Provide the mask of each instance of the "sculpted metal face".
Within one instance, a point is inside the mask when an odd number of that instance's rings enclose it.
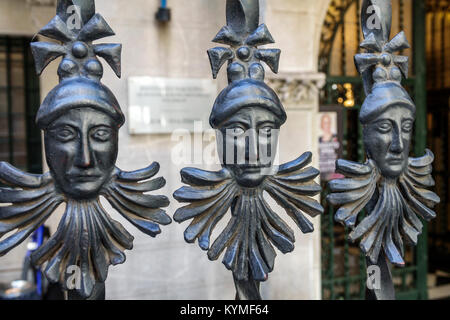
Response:
[[[363,131],[365,147],[370,158],[373,159],[382,175],[389,178],[397,178],[403,173],[407,166],[414,121],[414,115],[410,109],[402,106],[392,106],[364,127]]]
[[[219,156],[222,160],[223,165],[231,171],[239,185],[246,187],[255,187],[261,184],[266,175],[270,174],[276,152],[280,124],[278,118],[271,112],[263,108],[256,106],[252,106],[241,109],[234,114],[220,126],[219,131],[221,138],[217,139],[223,141],[223,146],[219,152]]]
[[[238,300],[260,300],[259,283],[268,279],[269,273],[273,271],[276,254],[275,247],[284,254],[293,251],[295,239],[292,229],[270,206],[265,198],[267,194],[283,208],[303,233],[313,232],[314,226],[306,215],[314,217],[323,212],[323,207],[312,197],[320,193],[321,187],[314,180],[320,172],[309,165],[312,160],[312,153],[306,152],[295,160],[276,167],[274,163],[277,147],[279,129],[286,120],[286,113],[278,96],[264,81],[265,70],[260,61],[265,61],[272,70],[277,73],[280,54],[279,49],[259,49],[258,46],[274,43],[273,39],[264,23],[259,26],[259,0],[227,0],[227,24],[217,35],[213,41],[229,45],[230,48],[218,47],[208,50],[214,79],[224,63],[228,61],[228,76],[229,84],[217,97],[210,115],[210,126],[216,130],[219,157],[222,163],[222,170],[214,172],[193,168],[184,168],[181,172],[182,182],[189,185],[178,189],[174,194],[174,198],[185,205],[175,211],[174,220],[178,222],[191,221],[183,235],[188,244],[197,241],[201,249],[207,251],[209,260],[217,260],[224,252],[222,263],[232,272]],[[228,216],[229,222],[216,238],[212,240],[212,234],[218,222]]]
[[[100,189],[111,176],[114,169],[118,151],[118,130],[112,118],[104,113],[91,108],[78,108],[70,110],[62,116],[54,121],[45,132],[45,138],[46,158],[51,172],[56,181],[58,187],[67,195],[77,199],[93,198],[97,197]]]
[[[121,224],[111,218],[100,202],[100,196],[104,197],[118,213],[145,234],[155,238],[161,232],[160,225],[171,224],[171,219],[162,208],[170,205],[166,196],[148,194],[166,185],[163,177],[152,178],[159,172],[159,163],[154,163],[146,168],[130,172],[123,171],[115,166],[118,153],[118,131],[126,119],[115,96],[101,81],[104,69],[97,57],[103,57],[119,77],[121,73],[121,44],[92,44],[96,40],[115,34],[100,14],[95,13],[94,0],[59,0],[57,14],[38,34],[60,42],[33,42],[31,45],[38,75],[42,72],[49,63],[59,57],[64,56],[58,68],[60,83],[48,93],[37,113],[36,124],[45,134],[46,159],[51,172],[40,175],[28,174],[6,163],[0,162],[0,181],[9,187],[0,187],[0,220],[0,257],[22,242],[51,216],[60,204],[65,203],[65,210],[57,229],[51,238],[30,254],[32,265],[40,266],[48,281],[60,284],[63,289],[68,291],[68,299],[104,299],[104,288],[109,266],[125,263],[125,250],[132,250],[134,238]],[[71,6],[78,6],[80,30],[67,25],[68,13]],[[74,265],[78,268],[79,286],[72,286]]]
[[[431,151],[425,149],[425,155],[415,158],[409,157],[416,107],[408,93],[401,85],[402,76],[408,76],[408,57],[396,55],[393,53],[410,47],[403,31],[390,40],[392,9],[390,0],[363,0],[361,24],[365,38],[361,45],[366,52],[355,55],[355,63],[358,70],[362,75],[366,97],[359,114],[359,119],[363,127],[363,139],[368,158],[364,164],[339,159],[336,163],[336,171],[344,175],[345,179],[336,179],[329,183],[331,193],[326,197],[330,204],[338,208],[334,219],[352,229],[348,238],[353,242],[359,240],[361,249],[365,255],[368,267],[375,265],[382,271],[379,289],[367,288],[368,299],[395,299],[395,291],[388,262],[398,266],[405,266],[404,255],[404,244],[416,244],[424,226],[419,218],[428,221],[437,216],[432,209],[441,200],[434,192],[429,190],[435,184],[431,174],[434,157]],[[369,28],[369,20],[375,18],[369,13],[372,6],[380,8],[373,14],[380,23],[381,28]],[[358,219],[363,209],[368,213],[364,218]]]

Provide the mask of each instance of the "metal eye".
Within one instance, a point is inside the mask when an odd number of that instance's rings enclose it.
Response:
[[[272,133],[273,128],[270,126],[266,126],[260,129],[260,134],[264,135],[265,136],[270,136]]]
[[[392,124],[388,121],[382,121],[378,123],[377,124],[377,130],[383,133],[385,133],[390,132],[392,128]]]
[[[52,131],[53,136],[58,140],[62,142],[67,142],[73,140],[77,135],[76,131],[72,128],[68,126],[65,126],[61,128],[58,128]]]
[[[237,137],[241,136],[245,134],[245,129],[243,127],[239,126],[235,126],[226,129],[226,135],[232,137]]]
[[[239,127],[236,127],[232,129],[232,133],[235,135],[241,135],[245,133],[245,130],[243,128]]]
[[[408,133],[412,131],[413,127],[413,122],[408,120],[409,121],[405,121],[402,125],[402,131]]]
[[[95,129],[91,136],[96,140],[103,142],[105,142],[109,140],[111,136],[112,133],[110,129],[105,127],[103,127]]]

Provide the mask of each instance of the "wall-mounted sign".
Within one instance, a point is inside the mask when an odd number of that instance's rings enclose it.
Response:
[[[197,123],[196,128],[201,128],[205,130],[209,128],[209,113],[213,105],[217,92],[217,85],[214,80],[204,79],[178,79],[143,77],[129,77],[129,109],[128,113],[129,129],[129,134],[171,133],[178,129],[182,129],[194,131],[194,124]],[[201,126],[197,124],[203,122]]]

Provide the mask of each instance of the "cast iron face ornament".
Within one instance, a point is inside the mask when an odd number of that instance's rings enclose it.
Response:
[[[57,16],[38,33],[58,41],[60,44],[41,42],[31,44],[38,74],[54,59],[63,55],[58,71],[60,82],[46,97],[37,114],[36,124],[44,131],[46,159],[51,172],[41,175],[33,175],[25,173],[7,163],[0,163],[0,180],[12,188],[0,188],[0,202],[11,205],[0,207],[0,238],[13,231],[12,235],[0,242],[0,255],[4,255],[23,241],[50,216],[59,205],[65,202],[67,207],[56,232],[46,243],[32,254],[32,260],[35,265],[46,264],[44,273],[49,281],[60,283],[64,289],[69,291],[69,299],[104,298],[104,286],[109,266],[125,263],[125,249],[132,250],[133,238],[122,225],[111,219],[100,203],[99,196],[104,196],[118,212],[141,231],[153,237],[161,232],[159,224],[166,225],[172,222],[170,218],[161,208],[169,205],[168,197],[145,194],[146,192],[161,189],[166,183],[162,177],[151,180],[159,171],[159,164],[155,163],[147,168],[133,172],[125,172],[115,167],[118,150],[118,131],[125,119],[118,103],[112,92],[100,82],[104,69],[96,56],[102,56],[120,78],[120,60],[121,44],[93,44],[92,41],[115,34],[100,14],[96,14],[94,0],[58,0]],[[68,287],[75,268],[79,268],[80,286],[74,289]]]
[[[355,55],[356,67],[363,77],[367,97],[360,111],[360,121],[363,126],[364,144],[368,160],[363,164],[338,159],[336,165],[337,171],[345,175],[345,179],[331,181],[329,185],[332,192],[327,199],[333,205],[340,207],[336,213],[335,219],[353,229],[349,237],[351,241],[360,240],[361,250],[366,254],[368,267],[374,265],[380,268],[374,272],[381,272],[380,287],[367,288],[368,299],[396,299],[388,262],[398,266],[404,266],[404,243],[415,245],[423,227],[419,217],[428,221],[436,216],[432,209],[441,199],[433,192],[426,189],[435,185],[431,175],[434,156],[430,150],[426,150],[426,154],[419,158],[408,158],[412,136],[416,107],[406,91],[401,85],[402,75],[408,77],[408,57],[395,55],[392,53],[410,47],[403,31],[389,41],[391,22],[391,0],[364,0],[362,8],[362,23],[365,40],[360,45],[368,52]],[[358,215],[365,208],[369,215],[357,224]]]
[[[294,250],[294,232],[270,207],[262,195],[265,191],[284,209],[304,233],[313,232],[313,225],[304,215],[304,212],[313,217],[323,212],[321,205],[311,197],[321,192],[320,186],[313,181],[319,174],[318,170],[307,165],[311,162],[312,154],[308,152],[292,162],[275,167],[273,163],[278,138],[277,132],[286,119],[286,114],[276,93],[264,83],[264,69],[260,61],[266,62],[273,71],[277,73],[280,49],[258,49],[258,46],[273,43],[272,37],[264,24],[259,25],[259,0],[227,0],[227,24],[212,41],[228,45],[232,48],[216,47],[208,51],[214,79],[223,64],[228,61],[228,72],[229,86],[221,92],[215,102],[210,118],[210,125],[216,129],[219,153],[223,169],[217,172],[210,172],[188,167],[181,171],[182,182],[191,186],[181,188],[174,193],[174,199],[190,204],[177,210],[174,216],[174,221],[181,222],[193,219],[184,234],[186,242],[193,243],[197,240],[201,249],[207,251],[209,260],[216,260],[225,251],[223,263],[233,274],[238,300],[260,300],[259,283],[266,280],[273,269],[276,254],[273,245],[285,254]],[[217,223],[226,216],[230,208],[231,214],[228,224],[211,245],[211,234]]]

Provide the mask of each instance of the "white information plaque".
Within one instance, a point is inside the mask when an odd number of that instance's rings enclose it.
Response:
[[[217,85],[215,81],[208,79],[184,79],[141,77],[130,77],[128,81],[129,85],[128,91],[129,105],[128,112],[129,134],[136,134],[163,133],[171,133],[175,130],[180,129],[184,129],[193,132],[195,123],[197,124],[195,127],[196,131],[210,128],[208,121],[210,112],[217,94]],[[198,124],[202,121],[202,125]]]

